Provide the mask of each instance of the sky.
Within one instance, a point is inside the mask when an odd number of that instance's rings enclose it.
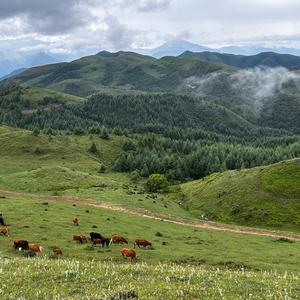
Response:
[[[103,49],[111,51],[139,48],[151,48],[156,47],[165,42],[175,39],[183,39],[212,47],[218,47],[230,45],[252,45],[259,46],[300,48],[300,0],[133,0],[0,0],[0,52],[1,56],[31,51],[43,51],[57,55],[95,53]]]

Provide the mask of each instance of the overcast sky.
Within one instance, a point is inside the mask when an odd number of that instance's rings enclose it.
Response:
[[[300,48],[300,0],[0,0],[0,52],[4,53],[13,51],[17,49],[21,51],[36,50],[47,51],[53,53],[83,53],[96,52],[103,49],[112,50],[147,47],[155,47],[166,41],[177,38],[189,40],[204,45],[215,46],[250,44],[269,46],[280,46]]]

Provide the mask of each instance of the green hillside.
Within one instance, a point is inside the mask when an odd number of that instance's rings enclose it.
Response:
[[[75,95],[86,96],[98,91],[105,92],[109,92],[108,87],[113,94],[117,90],[121,90],[126,92],[139,90],[148,92],[173,91],[181,82],[185,78],[192,76],[198,76],[220,70],[231,70],[231,68],[220,64],[188,59],[189,60],[173,57],[166,57],[158,60],[151,57],[129,52],[121,52],[114,53],[101,52],[96,55],[81,58],[72,62],[32,68],[14,77],[11,81],[31,86],[48,88]]]
[[[187,183],[182,185],[183,202],[185,207],[195,216],[228,223],[233,223],[250,226],[269,227],[285,230],[299,231],[300,219],[300,159],[295,159],[264,167],[250,169],[231,171],[213,174],[201,180]]]

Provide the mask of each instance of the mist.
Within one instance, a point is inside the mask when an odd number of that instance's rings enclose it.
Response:
[[[267,67],[257,67],[252,69],[242,70],[234,73],[226,72],[215,72],[202,77],[191,77],[186,79],[183,84],[183,89],[195,95],[206,97],[210,96],[217,97],[231,97],[236,100],[238,99],[251,105],[254,109],[259,110],[263,104],[265,100],[280,93],[300,92],[300,74],[291,71],[282,67],[273,68]]]

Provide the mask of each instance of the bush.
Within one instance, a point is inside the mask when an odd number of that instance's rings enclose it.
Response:
[[[132,171],[129,176],[132,182],[136,183],[137,182],[141,180],[141,178],[140,174],[138,170],[134,170],[136,171]]]
[[[98,151],[95,143],[93,142],[90,147],[88,151],[93,154],[97,153]]]
[[[105,173],[106,169],[106,166],[103,164],[101,164],[98,172],[101,173]]]
[[[166,192],[168,190],[169,184],[168,180],[167,179],[164,175],[158,174],[153,174],[151,175],[150,175],[147,181],[145,186],[147,191],[152,192],[157,192],[162,191]]]
[[[101,139],[109,139],[109,135],[108,130],[104,127],[103,126],[100,136]]]
[[[34,128],[33,133],[34,136],[38,136],[40,134],[40,130],[38,128]]]

